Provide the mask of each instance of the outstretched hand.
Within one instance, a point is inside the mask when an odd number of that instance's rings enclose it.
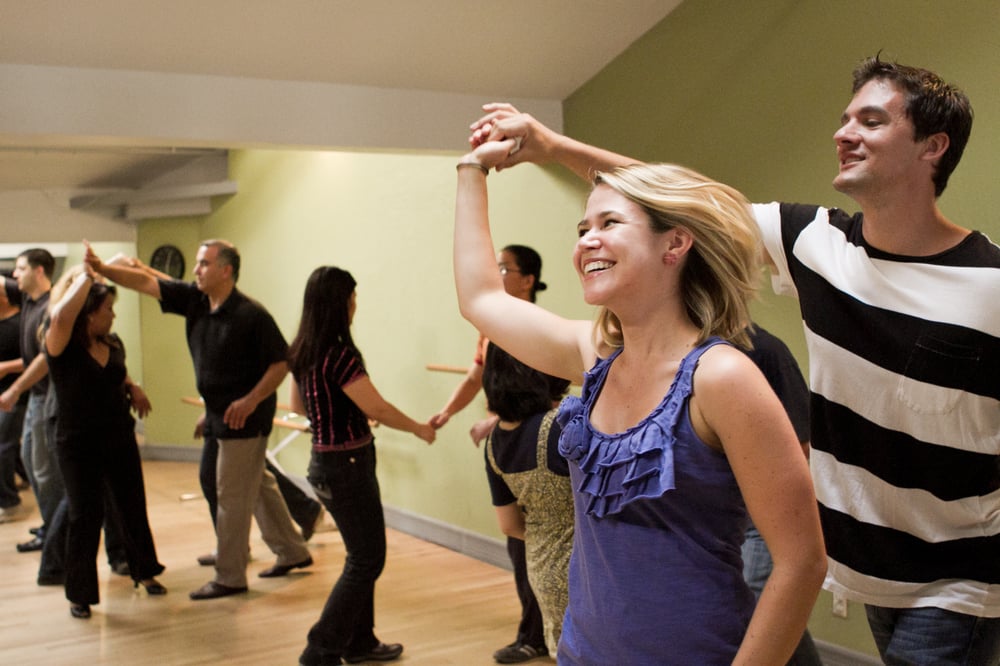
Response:
[[[436,438],[436,429],[428,423],[424,424],[419,424],[419,426],[413,433],[428,444],[432,444]]]
[[[482,441],[493,430],[499,419],[496,415],[492,415],[473,424],[469,433],[474,444],[477,448]]]
[[[88,273],[92,276],[95,274],[100,274],[104,264],[100,257],[95,253],[90,243],[84,238],[83,243],[85,248],[84,265]]]
[[[441,411],[430,418],[428,422],[433,428],[438,429],[444,426],[448,422],[450,418],[450,414],[445,411]]]
[[[480,165],[488,170],[495,167],[499,170],[502,163],[509,158],[511,153],[517,147],[517,141],[514,139],[504,139],[506,140],[488,141],[484,142],[477,146],[474,150],[463,157],[460,163],[471,163]]]
[[[542,164],[551,161],[553,148],[558,135],[529,114],[520,112],[509,103],[491,103],[483,106],[485,114],[470,126],[470,144],[475,150],[487,143],[514,141],[505,158],[492,165],[498,172],[505,168],[524,162]]]

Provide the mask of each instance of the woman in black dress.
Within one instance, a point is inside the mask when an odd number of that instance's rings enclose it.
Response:
[[[45,350],[59,405],[56,429],[56,452],[65,483],[69,507],[65,589],[73,617],[90,618],[90,605],[99,602],[96,560],[105,508],[105,490],[122,520],[129,569],[137,587],[141,583],[150,595],[166,594],[166,589],[153,578],[164,570],[157,557],[147,517],[144,483],[130,408],[135,406],[142,415],[150,406],[142,390],[127,379],[124,348],[119,338],[111,333],[115,288],[98,282],[89,267],[72,273],[61,299],[54,292],[50,326],[45,335]]]

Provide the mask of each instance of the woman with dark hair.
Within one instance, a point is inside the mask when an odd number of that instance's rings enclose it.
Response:
[[[524,245],[511,244],[505,247],[497,254],[496,261],[503,283],[505,291],[512,296],[535,303],[538,292],[546,290],[547,286],[541,279],[542,259],[534,249]],[[451,416],[465,408],[473,400],[483,385],[483,368],[488,340],[480,334],[474,362],[466,376],[453,393],[444,408],[432,417],[431,423],[438,429],[447,423]],[[494,417],[475,423],[470,434],[477,445],[496,422]]]
[[[114,316],[115,287],[96,282],[89,266],[69,272],[62,295],[53,290],[51,320],[43,342],[58,403],[55,449],[66,487],[69,515],[64,587],[73,617],[90,618],[90,606],[99,602],[96,558],[105,511],[105,494],[121,519],[130,574],[150,595],[165,595],[166,589],[153,578],[165,569],[158,561],[147,517],[143,474],[134,433],[133,407],[142,416],[149,411],[149,402],[141,388],[129,381],[125,364],[125,351],[120,339],[110,332]]]
[[[513,244],[503,248],[498,255],[498,267],[505,278],[504,283],[508,284],[507,275],[519,275],[522,279],[521,283],[510,279],[511,288],[506,289],[508,293],[536,303],[537,292],[547,290],[547,285],[541,279],[542,259],[535,249],[523,245]]]
[[[347,552],[343,572],[334,586],[317,623],[309,630],[307,646],[300,658],[300,664],[311,666],[369,661],[390,661],[402,654],[403,645],[382,643],[374,634],[374,587],[385,563],[386,547],[384,518],[377,478],[374,439],[368,421],[369,417],[389,427],[409,432],[430,444],[436,439],[433,426],[418,422],[401,412],[381,396],[368,377],[361,354],[351,336],[350,327],[356,308],[355,281],[349,272],[335,267],[320,267],[313,271],[306,284],[300,327],[289,349],[289,365],[293,378],[291,396],[292,409],[308,416],[313,434],[308,478],[321,502],[330,512],[340,531]]]
[[[518,663],[547,655],[542,614],[528,578],[524,540],[508,537],[507,548],[513,567],[516,588],[521,606],[521,615],[515,641],[494,651],[493,657],[499,663]],[[504,247],[495,257],[505,292],[517,298],[535,303],[538,292],[546,290],[547,286],[541,279],[542,259],[536,250],[524,245],[512,244]],[[454,414],[468,406],[483,387],[485,361],[490,341],[480,333],[473,363],[442,409],[430,419],[435,428],[443,427]],[[497,423],[496,414],[474,422],[469,435],[477,446]]]
[[[558,445],[561,428],[554,421],[557,411],[552,405],[558,402],[568,389],[569,381],[549,376],[519,362],[496,345],[489,345],[482,383],[490,411],[500,419],[486,439],[485,451],[487,476],[500,528],[507,537],[522,540],[526,553],[526,574],[539,605],[544,627],[544,641],[549,654],[556,651],[568,598],[568,568],[573,536],[573,500],[566,460],[559,454]]]

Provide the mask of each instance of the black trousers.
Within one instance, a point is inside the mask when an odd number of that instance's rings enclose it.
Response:
[[[98,578],[96,562],[107,497],[120,517],[126,554],[132,578],[137,581],[157,576],[165,569],[158,561],[148,520],[142,468],[133,431],[112,432],[104,431],[59,438],[56,448],[65,484],[68,507],[68,520],[65,591],[68,601],[79,604],[95,604],[99,602]]]
[[[545,646],[543,621],[539,606],[529,582],[527,573],[525,541],[508,536],[507,543],[507,549],[513,566],[516,589],[522,608],[522,613],[516,638],[517,642],[537,648]]]

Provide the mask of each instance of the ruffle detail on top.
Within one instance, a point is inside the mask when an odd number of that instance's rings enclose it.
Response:
[[[607,434],[597,431],[590,425],[589,412],[613,361],[621,350],[598,362],[585,376],[581,397],[569,396],[561,403],[557,418],[563,430],[558,450],[566,459],[579,467],[582,477],[577,491],[587,514],[601,518],[621,512],[628,505],[638,500],[656,498],[675,488],[674,450],[677,420],[683,411],[684,402],[691,394],[692,376],[702,352],[716,343],[718,339],[707,342],[684,358],[664,399],[648,416],[635,426],[621,433]]]

